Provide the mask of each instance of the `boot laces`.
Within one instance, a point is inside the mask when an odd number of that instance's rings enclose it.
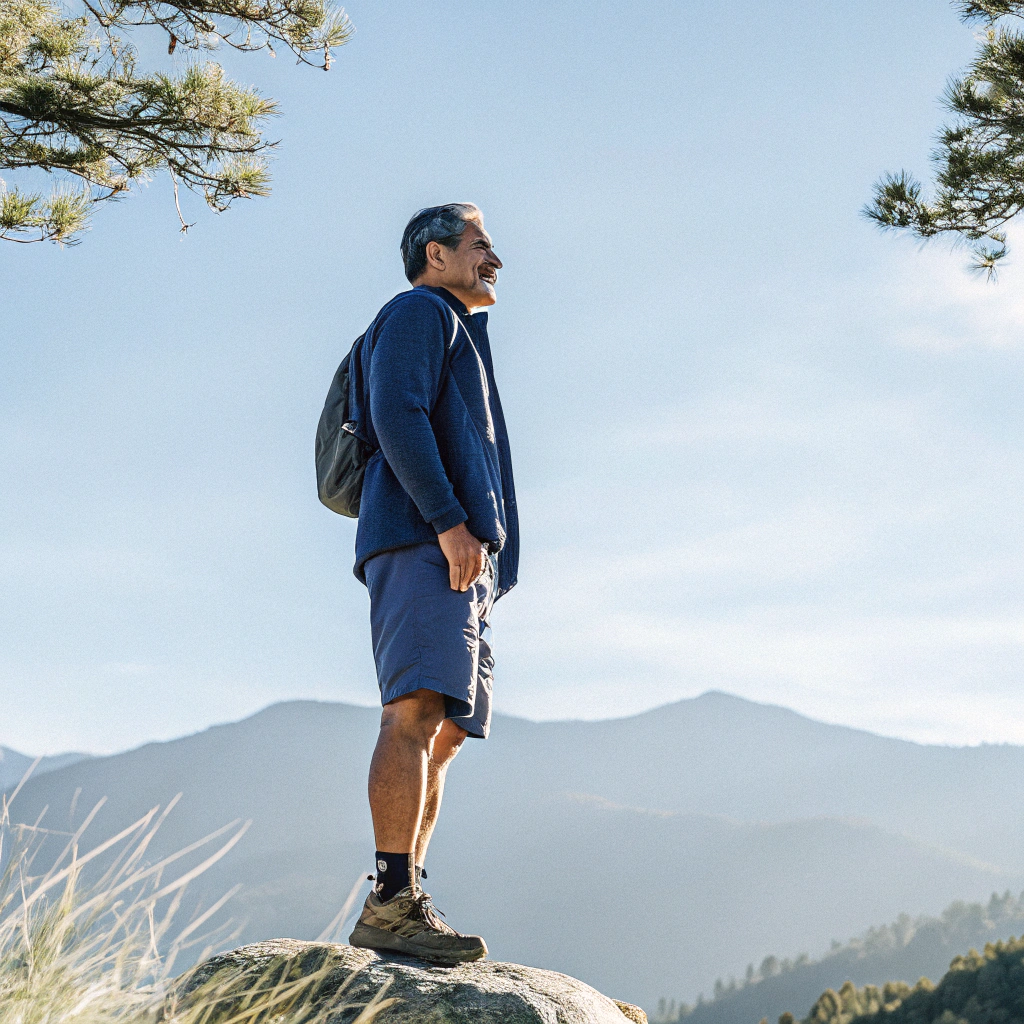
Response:
[[[420,889],[411,899],[416,909],[417,916],[433,929],[444,932],[454,932],[451,928],[437,916],[445,917],[444,912],[434,906],[430,895]]]

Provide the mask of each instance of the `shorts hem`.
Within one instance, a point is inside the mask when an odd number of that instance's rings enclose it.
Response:
[[[454,694],[442,684],[434,680],[426,679],[418,679],[414,681],[401,684],[389,690],[388,699],[384,699],[383,690],[381,694],[382,706],[386,706],[398,698],[421,689],[425,689],[441,694],[445,699],[445,717],[453,719],[473,717],[473,704],[461,696]]]
[[[454,721],[456,725],[465,730],[467,734],[467,738],[473,738],[483,740],[487,740],[489,733],[485,732],[473,731],[464,724],[464,719],[460,719],[456,717],[452,717],[450,720]]]

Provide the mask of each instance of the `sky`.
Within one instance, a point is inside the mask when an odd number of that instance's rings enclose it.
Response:
[[[926,178],[947,76],[967,63],[976,43],[949,3],[629,3],[356,0],[346,8],[357,30],[327,75],[266,54],[221,56],[231,75],[280,100],[273,195],[215,215],[187,196],[191,232],[181,236],[166,177],[101,210],[79,247],[0,245],[0,745],[31,752],[114,751],[242,717],[280,699],[307,698],[376,704],[365,589],[350,575],[355,525],[318,505],[312,455],[316,424],[335,366],[381,305],[404,286],[397,242],[415,209],[446,201],[477,201],[504,265],[489,328],[512,441],[523,533],[520,585],[496,608],[497,710],[536,719],[618,717],[715,689],[880,733],[933,743],[1024,742],[1021,693],[1024,466],[1021,398],[1024,236],[994,286],[968,273],[966,254],[879,233],[860,213],[881,173],[906,168]]]

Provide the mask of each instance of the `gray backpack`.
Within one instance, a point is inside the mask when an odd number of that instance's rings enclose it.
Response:
[[[351,518],[358,518],[365,467],[374,450],[363,435],[357,412],[352,403],[350,367],[353,353],[362,342],[365,334],[357,339],[342,361],[332,381],[318,425],[315,443],[315,459],[319,500],[332,511]]]

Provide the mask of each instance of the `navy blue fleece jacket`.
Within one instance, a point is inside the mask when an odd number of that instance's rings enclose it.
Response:
[[[432,540],[437,534],[464,522],[470,532],[498,556],[499,597],[517,582],[519,535],[509,442],[493,371],[485,313],[470,315],[463,304],[444,289],[419,286],[394,298],[379,312],[353,356],[352,399],[374,452],[366,468],[357,527],[355,576],[364,581],[363,564],[379,552]]]

